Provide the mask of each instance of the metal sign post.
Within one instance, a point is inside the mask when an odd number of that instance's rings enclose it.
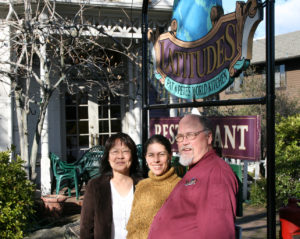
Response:
[[[148,98],[148,60],[147,37],[148,25],[147,21],[148,7],[148,0],[143,0],[142,15],[142,31],[143,49],[142,58],[142,90],[143,94],[142,99],[143,99],[142,128],[142,144],[148,139],[148,111],[152,109],[163,109],[180,108],[193,107],[216,106],[244,105],[261,104],[266,104],[267,116],[267,186],[267,238],[272,239],[276,238],[276,221],[275,198],[276,197],[275,190],[275,91],[274,74],[275,70],[274,43],[274,8],[275,0],[266,0],[263,4],[266,8],[266,65],[267,69],[266,96],[259,98],[227,100],[192,102],[176,104],[161,104],[149,105]]]
[[[275,63],[274,48],[275,50],[274,37],[274,6],[275,0],[267,0],[266,5],[266,51],[267,73],[267,85],[266,90],[267,100],[266,104],[267,116],[266,125],[267,123],[267,238],[270,239],[276,238],[276,221],[275,196],[276,198],[275,189],[275,85],[274,81]]]
[[[143,0],[142,13],[142,108],[142,143],[143,143],[147,140],[148,134],[147,126],[148,118],[148,112],[146,109],[148,105],[148,48],[147,46],[148,42],[147,38],[148,28],[148,0]]]

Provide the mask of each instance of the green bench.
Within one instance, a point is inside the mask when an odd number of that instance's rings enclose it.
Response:
[[[104,151],[88,151],[82,156],[78,163],[79,167],[79,176],[81,180],[81,184],[85,183],[86,184],[87,184],[89,180],[100,175],[100,161],[104,153]]]
[[[71,196],[71,189],[75,188],[76,195],[76,199],[78,200],[80,191],[83,185],[83,183],[87,184],[90,179],[100,175],[99,169],[100,167],[100,161],[103,155],[104,151],[104,146],[94,146],[84,153],[81,158],[76,161],[72,163],[68,163],[62,160],[56,155],[54,153],[50,153],[50,157],[53,174],[56,180],[56,194],[59,194],[60,189],[67,187],[68,189],[68,195]]]
[[[53,153],[50,153],[50,157],[53,174],[56,180],[56,194],[58,195],[60,190],[63,188],[67,187],[68,189],[68,195],[71,196],[71,190],[74,186],[75,187],[76,195],[76,199],[80,198],[79,197],[78,182],[78,172],[79,168],[78,166],[74,164],[66,163],[67,162],[61,160],[58,156]]]

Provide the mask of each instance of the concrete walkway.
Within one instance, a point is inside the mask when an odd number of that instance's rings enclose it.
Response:
[[[242,228],[242,239],[263,239],[267,238],[267,216],[266,209],[245,204],[243,210],[243,217],[238,217],[236,223],[238,225]],[[77,213],[73,215],[63,216],[55,220],[54,226],[50,226],[50,227],[38,230],[32,233],[24,239],[63,239],[66,231],[66,227],[72,223],[76,222],[80,219],[80,215],[81,214]],[[280,229],[278,217],[277,215],[277,219],[276,238],[279,239],[279,229]],[[69,203],[74,203],[75,200],[71,198],[66,201]]]
[[[243,217],[238,217],[235,223],[241,227],[242,227],[242,238],[245,239],[263,239],[267,238],[267,212],[266,208],[257,207],[245,204],[244,203],[243,212]],[[279,239],[279,235],[280,227],[278,214],[277,213],[276,220],[276,238]]]
[[[58,216],[57,211],[53,214],[46,209],[42,200],[38,200],[38,195],[36,200],[39,209],[38,210],[40,214],[40,222],[39,222],[41,229],[35,231],[35,232],[31,233],[23,239],[63,239],[67,228],[70,224],[74,223],[80,220],[80,213],[81,207],[83,200],[82,194],[79,199],[80,200],[76,200],[75,196],[69,197],[64,201],[63,206],[63,210]]]
[[[66,217],[62,220],[63,219],[59,220],[61,224],[62,225],[59,225],[51,227],[38,230],[32,233],[26,237],[23,238],[26,239],[62,239],[66,238],[64,237],[66,230],[67,226],[72,223],[77,222],[80,218],[80,214],[76,214],[76,215]]]

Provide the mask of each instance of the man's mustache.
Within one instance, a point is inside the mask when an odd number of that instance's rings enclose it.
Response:
[[[193,147],[189,146],[182,146],[181,148],[180,146],[180,151],[187,150],[193,150]]]

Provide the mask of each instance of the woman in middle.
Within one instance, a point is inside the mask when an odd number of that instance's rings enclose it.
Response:
[[[171,165],[171,160],[172,154],[171,149],[171,145],[168,139],[161,135],[154,135],[147,140],[144,146],[144,149],[146,161],[150,170],[148,174],[149,178],[140,181],[136,187],[130,217],[127,226],[127,239],[147,239],[150,226],[154,217],[165,201],[175,186],[181,179],[176,173],[174,168]]]

